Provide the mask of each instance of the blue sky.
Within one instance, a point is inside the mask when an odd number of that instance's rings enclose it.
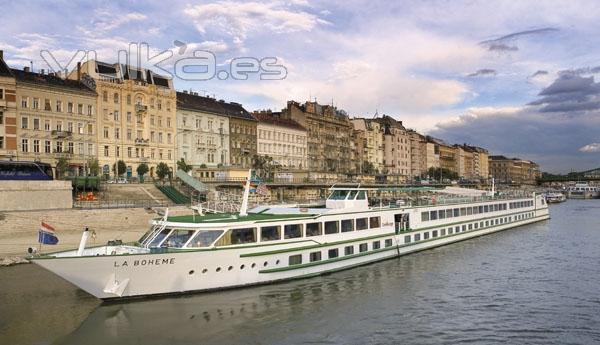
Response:
[[[287,100],[305,101],[310,97],[322,103],[333,103],[353,116],[373,116],[376,112],[393,116],[411,127],[453,143],[468,143],[488,148],[491,152],[539,161],[545,171],[562,172],[600,167],[600,116],[598,111],[600,92],[593,78],[599,73],[600,8],[594,1],[348,1],[340,2],[299,0],[255,2],[241,1],[135,1],[116,3],[97,1],[22,1],[5,3],[1,14],[0,45],[10,66],[24,66],[33,61],[35,69],[46,68],[39,51],[46,48],[63,64],[69,61],[77,49],[96,51],[98,60],[116,62],[118,49],[126,49],[131,42],[147,42],[153,54],[169,49],[176,55],[161,66],[170,72],[176,57],[189,57],[196,48],[214,52],[220,70],[227,70],[231,59],[239,57],[275,57],[288,71],[284,80],[231,80],[185,81],[175,77],[176,89],[191,89],[227,100],[240,102],[249,110],[284,107]],[[174,40],[186,43],[186,51],[180,55]]]

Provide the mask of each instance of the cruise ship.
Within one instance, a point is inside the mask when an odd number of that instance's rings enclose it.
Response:
[[[150,229],[138,242],[126,244],[115,243],[85,248],[86,230],[78,249],[32,256],[32,261],[100,299],[109,300],[146,296],[188,293],[271,283],[314,276],[367,264],[548,219],[549,215],[547,204],[542,194],[517,194],[494,196],[447,196],[436,194],[429,197],[421,197],[405,204],[392,202],[388,205],[369,205],[369,194],[377,190],[359,187],[332,187],[324,208],[283,207],[266,205],[247,210],[249,182],[245,185],[243,204],[238,214],[197,214],[169,217],[168,212],[161,218],[152,220]]]
[[[587,183],[583,182],[578,182],[573,186],[569,187],[567,193],[567,197],[570,199],[592,199],[600,197],[600,188],[591,186]]]

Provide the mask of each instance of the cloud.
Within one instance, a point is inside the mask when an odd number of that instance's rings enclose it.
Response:
[[[500,43],[491,43],[493,44],[489,44],[488,49],[490,51],[518,51],[518,47],[514,46],[510,46],[506,44]]]
[[[494,76],[498,73],[495,70],[491,69],[480,69],[475,72],[468,74],[467,77],[489,77]]]
[[[572,114],[583,111],[595,110],[600,109],[600,83],[596,83],[593,76],[587,77],[582,77],[577,75],[563,74],[551,84],[540,92],[538,96],[544,96],[537,100],[529,103],[529,105],[540,106],[539,112],[568,112]]]
[[[569,69],[558,71],[559,75],[586,75],[595,74],[600,72],[600,66],[591,67],[587,66],[588,67],[584,67],[573,69]]]
[[[548,75],[548,71],[543,70],[539,70],[537,71],[530,76],[530,78],[536,78],[536,77]]]
[[[515,40],[522,37],[529,36],[543,35],[559,31],[559,28],[547,27],[546,28],[542,28],[527,30],[519,31],[504,35],[498,38],[482,41],[481,40],[480,44],[485,45],[491,45],[501,43],[505,43],[506,41],[510,41]]]
[[[595,153],[600,152],[600,143],[592,143],[584,146],[579,149],[580,152],[591,153]]]

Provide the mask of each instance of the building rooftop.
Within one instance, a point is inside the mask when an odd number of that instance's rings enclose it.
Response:
[[[155,73],[148,69],[134,67],[129,65],[116,63],[112,64],[99,61],[95,61],[96,72],[100,75],[117,79],[142,81],[147,83],[167,88],[170,88],[169,83],[169,78],[165,76]]]
[[[302,126],[296,122],[290,119],[281,118],[281,112],[276,113],[268,112],[253,112],[253,116],[261,123],[269,124],[277,126],[285,127],[297,130],[305,131],[306,129]]]
[[[0,76],[5,76],[12,77],[11,69],[8,66],[3,59],[1,53],[0,55]]]
[[[75,91],[85,92],[96,95],[95,91],[89,88],[83,83],[79,81],[70,79],[64,79],[54,75],[37,73],[16,69],[11,69],[12,74],[16,78],[17,82],[22,82],[36,84],[45,87],[53,87]]]
[[[177,107],[181,109],[213,113],[224,116],[228,116],[253,121],[257,120],[246,110],[245,110],[241,104],[233,102],[228,103],[222,100],[217,100],[213,98],[201,96],[186,92],[177,92]]]

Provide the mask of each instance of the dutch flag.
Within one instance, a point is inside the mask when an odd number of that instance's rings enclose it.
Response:
[[[55,229],[51,226],[45,222],[41,222],[41,224],[38,235],[38,242],[44,244],[54,245],[58,243],[58,238],[55,233]]]

